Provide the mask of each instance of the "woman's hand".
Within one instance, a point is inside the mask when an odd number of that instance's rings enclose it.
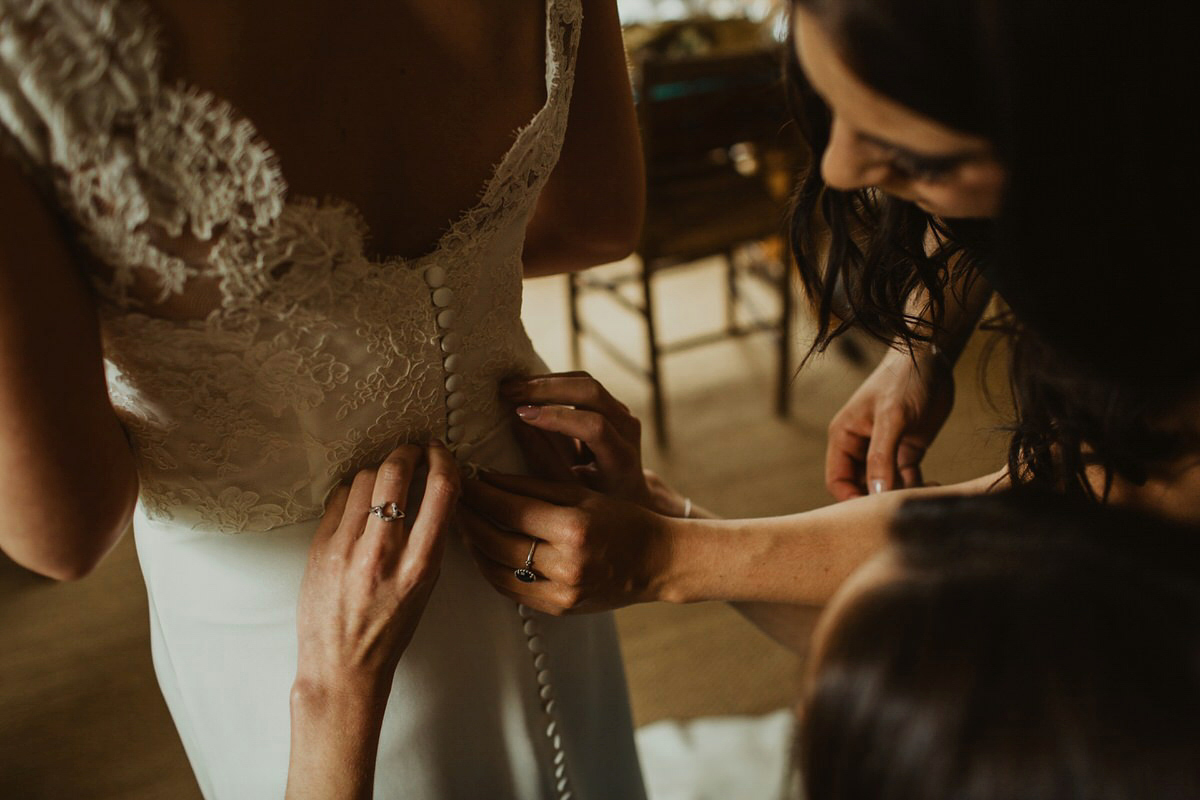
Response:
[[[466,480],[458,523],[483,574],[501,593],[536,610],[557,615],[576,612],[593,612],[651,600],[668,599],[665,591],[671,548],[668,520],[633,504],[596,493],[576,483],[547,481],[535,478],[483,473],[483,480]],[[523,567],[535,542],[531,566],[538,579],[526,584],[517,578],[514,570]]]
[[[577,479],[593,490],[640,505],[654,512],[668,516],[684,516],[688,505],[684,497],[666,485],[658,475],[642,466],[640,421],[600,383],[586,372],[567,372],[504,381],[501,387],[502,397],[518,406],[517,414],[523,424],[517,427],[518,439],[533,469],[540,475],[557,480]]]
[[[408,444],[394,450],[378,468],[358,472],[349,488],[340,487],[331,497],[311,546],[309,562],[302,582],[298,608],[299,662],[291,700],[292,722],[291,753],[286,797],[290,800],[357,800],[371,796],[379,733],[396,666],[413,635],[439,573],[445,538],[459,493],[459,475],[451,454],[436,441],[426,448]],[[429,468],[418,510],[410,506],[405,517],[388,520],[370,512],[376,506],[389,515],[392,503],[405,508],[410,488],[423,460]]]
[[[459,494],[458,470],[450,453],[437,443],[425,448],[409,444],[394,450],[378,468],[359,471],[350,487],[341,487],[333,493],[311,546],[308,566],[302,583],[298,607],[299,663],[297,682],[340,692],[358,692],[386,696],[397,664],[415,629],[439,573],[446,532]],[[394,502],[405,508],[411,483],[425,460],[429,469],[418,511],[409,510],[405,519],[385,520],[369,510]]]
[[[922,485],[921,460],[948,417],[954,403],[954,384],[951,366],[939,353],[926,349],[919,349],[911,358],[907,352],[891,350],[830,423],[826,459],[826,488],[837,501],[898,488],[910,488]]]

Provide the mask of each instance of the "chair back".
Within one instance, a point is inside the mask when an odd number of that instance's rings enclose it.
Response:
[[[669,57],[647,53],[639,60],[635,88],[647,174],[647,218],[640,253],[649,261],[678,262],[723,252],[744,242],[780,232],[786,199],[800,151],[787,107],[780,46],[747,51],[686,57]],[[782,189],[769,183],[768,165],[785,165]]]
[[[636,92],[648,174],[652,179],[729,163],[718,154],[740,145],[775,147],[789,143],[790,118],[787,107],[780,48],[772,47],[743,52],[680,58],[648,55],[640,60]]]

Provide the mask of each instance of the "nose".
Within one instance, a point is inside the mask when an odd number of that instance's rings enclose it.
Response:
[[[890,167],[888,162],[856,139],[852,131],[835,116],[831,129],[830,139],[821,162],[821,173],[826,186],[841,190],[852,190],[883,184],[889,177]]]

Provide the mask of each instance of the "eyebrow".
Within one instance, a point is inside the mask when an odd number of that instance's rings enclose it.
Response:
[[[918,152],[865,132],[856,131],[854,136],[863,141],[868,142],[918,164],[942,167],[949,167],[975,160],[986,158],[991,154],[984,148],[970,148],[950,153],[931,154]]]

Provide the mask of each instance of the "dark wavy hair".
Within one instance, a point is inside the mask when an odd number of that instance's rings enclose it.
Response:
[[[905,312],[909,297],[919,289],[927,293],[934,325],[940,320],[953,264],[958,275],[975,273],[988,251],[993,227],[989,222],[939,219],[909,202],[869,188],[855,191],[832,190],[824,184],[819,166],[829,141],[832,114],[809,84],[796,59],[794,41],[788,49],[787,73],[792,114],[809,149],[811,168],[802,179],[794,195],[789,232],[794,259],[804,288],[817,309],[818,334],[814,348],[821,349],[853,325],[890,344],[927,340],[933,331]],[[995,127],[987,105],[978,101],[985,71],[969,38],[952,35],[955,30],[972,27],[963,12],[972,5],[955,0],[904,3],[873,0],[798,0],[793,4],[814,13],[835,35],[847,64],[865,83],[906,106],[957,129],[995,139]],[[926,238],[931,233],[938,245],[927,249]]]
[[[1007,333],[1005,344],[1009,349],[1009,384],[1015,413],[1008,450],[1008,470],[1020,484],[1105,501],[1117,477],[1137,487],[1151,479],[1172,480],[1175,472],[1189,469],[1200,457],[1200,440],[1194,415],[1188,415],[1179,402],[1187,395],[1171,382],[1148,381],[1142,384],[1107,379],[1079,369],[1060,349],[1047,345],[1042,337],[1011,321],[998,323]]]
[[[816,352],[854,325],[892,346],[910,347],[940,327],[947,293],[957,291],[982,273],[1012,311],[1014,393],[1018,412],[1010,454],[1018,480],[1090,492],[1081,478],[1088,463],[1137,483],[1174,453],[1150,428],[1144,413],[1174,409],[1200,387],[1200,270],[1190,232],[1199,216],[1200,159],[1189,157],[1200,137],[1196,115],[1175,110],[1197,105],[1194,48],[1176,2],[1152,0],[1133,9],[1122,3],[1078,4],[1029,0],[794,0],[828,30],[847,66],[871,88],[934,121],[990,140],[1008,175],[1001,214],[991,221],[939,219],[902,200],[869,189],[844,193],[825,186],[817,167],[829,142],[830,111],[807,83],[792,52],[788,69],[793,111],[814,165],[796,190],[789,237],[802,284],[817,309]],[[906,304],[917,291],[928,294],[929,324],[913,319]]]
[[[851,600],[828,635],[805,704],[796,753],[809,800],[1182,800],[1200,797],[1200,727],[1200,531],[1115,508],[1022,489],[1000,495],[941,498],[908,503],[894,522],[892,539],[899,566],[895,577]]]

